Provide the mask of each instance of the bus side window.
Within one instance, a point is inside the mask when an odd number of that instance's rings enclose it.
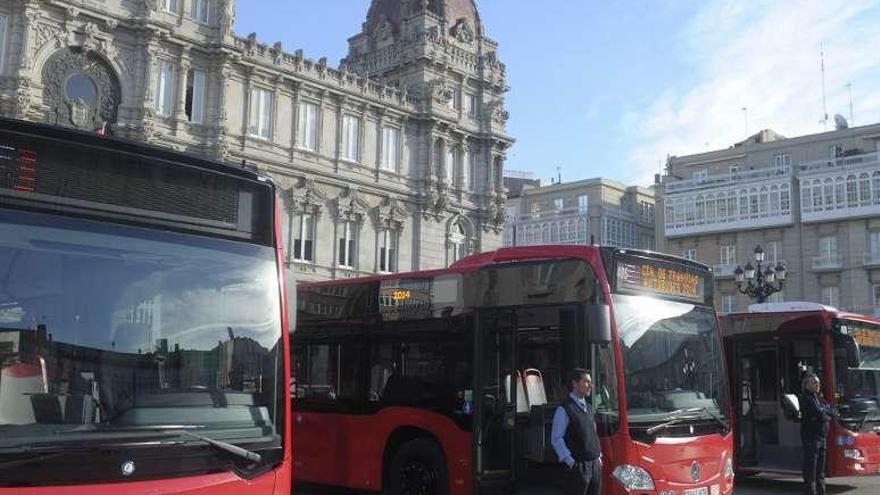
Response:
[[[393,348],[392,344],[388,343],[374,344],[370,349],[369,366],[370,373],[369,382],[369,387],[367,400],[370,402],[380,402],[385,391],[386,386],[390,377],[396,372],[396,366],[394,361]]]

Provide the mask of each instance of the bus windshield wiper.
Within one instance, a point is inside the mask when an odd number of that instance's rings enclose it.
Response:
[[[151,444],[160,445],[180,444],[180,441],[170,441],[171,438],[189,437],[207,444],[217,449],[243,458],[258,464],[263,460],[261,455],[238,446],[181,429],[170,430],[159,428],[149,428],[145,433],[138,434],[96,442],[89,441],[72,443],[68,445],[53,443],[22,445],[11,447],[22,453],[31,453],[38,454],[33,457],[0,463],[0,468],[4,468],[13,463],[12,467],[60,455],[72,451],[82,451],[97,447],[130,446],[141,440]],[[0,453],[4,453],[8,448],[0,449]]]
[[[260,463],[262,460],[262,456],[257,453],[232,444],[207,437],[184,430],[180,431],[181,435],[190,437],[204,442],[213,447],[226,452],[243,458],[256,463]]]
[[[715,421],[726,429],[730,428],[728,420],[713,410],[712,410],[707,407],[699,408],[700,412],[704,412],[707,414]]]
[[[669,413],[669,419],[666,421],[645,429],[647,434],[652,435],[658,431],[671,427],[685,420],[694,419],[695,417],[691,415],[683,416],[681,414],[700,412],[703,408],[690,408],[686,409],[681,409],[673,411]]]

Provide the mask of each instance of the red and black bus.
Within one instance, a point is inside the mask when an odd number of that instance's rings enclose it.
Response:
[[[254,171],[129,142],[25,122],[0,120],[0,494],[282,494],[290,491],[289,349],[275,188],[271,181]]]
[[[766,472],[800,474],[802,460],[798,416],[798,398],[802,378],[808,373],[815,373],[821,380],[823,397],[838,408],[839,415],[829,431],[826,472],[828,477],[880,474],[880,341],[880,319],[841,311],[815,303],[787,302],[751,305],[748,312],[723,316],[722,323],[736,422],[736,468],[738,473],[747,474]]]
[[[712,304],[712,275],[705,266],[686,260],[654,253],[587,246],[542,246],[512,248],[471,256],[444,270],[302,284],[298,287],[297,328],[292,337],[294,481],[404,494],[556,493],[560,466],[549,440],[554,409],[567,396],[566,371],[576,366],[591,370],[594,383],[592,397],[602,444],[606,494],[725,495],[733,492],[732,440],[728,394],[720,334]]]

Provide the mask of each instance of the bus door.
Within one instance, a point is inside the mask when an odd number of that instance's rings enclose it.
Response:
[[[559,494],[560,465],[550,443],[552,417],[559,402],[567,396],[565,375],[572,366],[586,366],[587,347],[583,338],[584,312],[576,306],[524,306],[516,309],[491,309],[480,312],[475,355],[477,375],[476,392],[482,400],[477,401],[475,439],[476,477],[480,495],[497,491],[505,493]]]
[[[736,395],[736,411],[738,432],[737,445],[737,462],[740,467],[754,466],[757,462],[756,455],[755,403],[755,395],[754,390],[756,385],[755,378],[757,365],[755,356],[751,351],[751,347],[747,346],[744,353],[736,352],[735,376],[738,389],[734,391]],[[740,345],[740,350],[745,346]]]
[[[497,488],[503,492],[513,484],[516,451],[515,444],[516,411],[527,408],[522,378],[515,368],[516,358],[516,311],[503,309],[491,309],[479,312],[474,356],[476,385],[474,435],[476,483],[482,494],[488,489]]]
[[[773,468],[781,460],[776,457],[779,444],[778,414],[779,404],[779,346],[772,342],[743,341],[736,344],[735,353],[735,374],[738,378],[739,389],[736,414],[739,432],[738,439],[738,461],[740,467],[752,467]]]

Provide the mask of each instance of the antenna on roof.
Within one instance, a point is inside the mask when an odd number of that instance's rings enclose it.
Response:
[[[826,96],[825,81],[824,47],[824,42],[820,42],[821,76],[822,101],[823,109],[823,113],[822,120],[819,122],[823,123],[824,130],[827,131],[828,116]]]
[[[562,183],[561,174],[561,167],[559,166],[557,166],[557,183]]]
[[[855,126],[853,115],[853,108],[852,87],[852,83],[848,81],[845,86],[848,90],[849,98],[849,122],[850,126]]]

